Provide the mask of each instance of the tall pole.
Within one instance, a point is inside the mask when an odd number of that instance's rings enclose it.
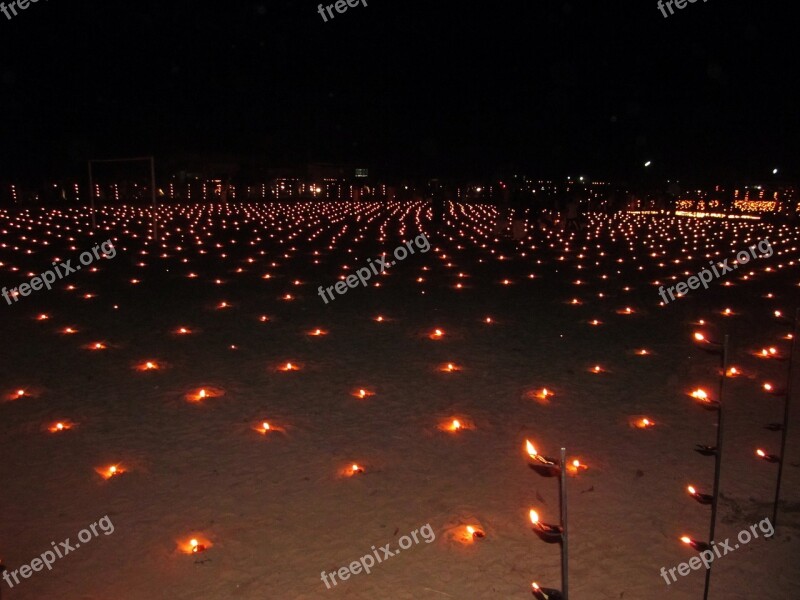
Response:
[[[154,169],[154,157],[150,155],[151,177],[152,207],[153,213],[153,233],[154,241],[158,242],[158,237],[156,203],[156,181]]]
[[[561,591],[564,600],[568,600],[568,525],[567,502],[567,488],[566,484],[567,476],[566,449],[561,447],[560,454],[560,499],[561,517],[562,539],[561,546],[562,558],[562,580]]]
[[[91,214],[92,226],[93,230],[96,229],[96,220],[94,200],[93,187],[92,160],[88,161],[89,190],[89,194],[91,209]]]
[[[717,437],[715,453],[715,468],[711,520],[709,538],[709,544],[713,543],[715,534],[719,494],[722,457],[724,404],[723,399],[724,383],[727,376],[729,336],[725,335],[722,351],[721,361],[722,371],[720,378],[718,397],[718,404]],[[709,566],[706,572],[704,594],[704,600],[707,600],[710,588],[711,566]]]
[[[782,431],[782,436],[779,465],[775,495],[772,522],[773,528],[777,528],[778,504],[779,506],[783,469],[786,458],[786,447],[788,432],[792,386],[794,357],[796,348],[796,343],[798,331],[798,323],[800,320],[800,308],[796,309],[790,355],[790,361],[788,370],[784,411],[784,417]]]

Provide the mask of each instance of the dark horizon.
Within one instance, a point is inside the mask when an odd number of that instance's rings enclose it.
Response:
[[[232,6],[205,1],[145,2],[78,5],[39,1],[9,20],[0,13],[2,32],[0,178],[54,178],[83,174],[86,159],[154,154],[158,160],[181,155],[257,157],[272,166],[295,166],[313,162],[361,163],[389,176],[485,177],[515,168],[545,179],[583,175],[590,179],[639,180],[646,160],[653,161],[653,176],[701,181],[768,180],[776,167],[782,180],[797,179],[800,150],[794,142],[800,133],[791,21],[779,6],[739,2],[698,1],[664,19],[654,0],[624,7],[586,2],[465,6],[451,1],[430,4],[368,1],[325,23],[313,2],[246,2]]]

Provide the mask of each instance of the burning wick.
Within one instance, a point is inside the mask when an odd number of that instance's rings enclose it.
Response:
[[[655,422],[647,418],[642,418],[636,422],[636,427],[642,429],[647,429],[652,427],[655,426]]]
[[[295,365],[291,362],[287,362],[286,364],[279,368],[279,370],[286,372],[295,371],[299,370],[299,366]]]
[[[354,463],[355,464],[352,464],[349,470],[349,474],[352,476],[364,473],[364,469],[360,466],[358,464]]]
[[[429,338],[434,340],[441,339],[445,334],[443,330],[436,328],[429,336]]]
[[[191,541],[190,539],[191,552],[195,554],[200,553],[206,550],[206,549],[205,545],[199,543],[197,539],[192,539]]]
[[[471,537],[468,539],[477,539],[485,537],[485,533],[482,531],[472,526],[467,526],[466,528],[467,534]]]

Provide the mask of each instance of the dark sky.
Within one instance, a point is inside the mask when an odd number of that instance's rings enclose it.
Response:
[[[431,171],[483,175],[498,167],[517,165],[536,175],[630,176],[649,158],[664,176],[760,178],[779,165],[786,176],[797,176],[799,153],[797,28],[786,1],[698,0],[665,20],[654,0],[503,1],[369,0],[326,23],[309,0],[194,0],[126,1],[40,0],[9,21],[0,13],[0,177],[83,173],[85,158],[155,153],[158,158],[180,155],[246,155],[280,166],[315,161],[354,161],[409,174]]]

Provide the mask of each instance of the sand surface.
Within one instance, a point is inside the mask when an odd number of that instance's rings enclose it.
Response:
[[[523,443],[529,438],[541,453],[556,457],[561,446],[589,467],[569,479],[570,589],[573,600],[701,599],[704,573],[697,571],[668,586],[660,574],[697,554],[678,540],[682,534],[706,541],[710,510],[688,497],[687,483],[711,493],[714,460],[693,452],[696,443],[714,444],[716,416],[687,395],[699,386],[716,395],[719,360],[692,345],[692,332],[731,336],[731,361],[744,375],[727,379],[725,444],[717,540],[726,539],[771,515],[777,466],[755,459],[756,447],[779,453],[781,436],[763,427],[782,418],[782,400],[762,392],[764,381],[784,386],[788,363],[752,356],[769,345],[787,355],[792,326],[773,317],[774,309],[791,315],[798,303],[798,234],[782,225],[595,215],[583,233],[533,232],[524,243],[494,238],[492,207],[454,204],[442,235],[430,230],[423,204],[301,204],[162,207],[159,244],[148,241],[149,215],[135,207],[105,208],[94,236],[79,210],[0,211],[0,270],[2,285],[13,287],[50,267],[52,260],[73,258],[110,237],[118,253],[10,306],[0,299],[0,559],[12,571],[107,515],[115,532],[97,537],[12,589],[0,579],[3,600],[298,599],[334,598],[415,600],[529,598],[531,582],[560,587],[560,547],[542,542],[531,530],[527,512],[534,507],[546,522],[558,522],[558,485],[528,469]],[[714,563],[711,597],[728,600],[800,598],[800,472],[800,407],[793,414],[786,456],[782,513],[774,540],[756,539]],[[662,306],[654,280],[675,282],[768,236],[775,252],[676,302]],[[317,292],[420,233],[427,230],[432,248],[397,262],[387,273],[325,304]],[[436,541],[415,545],[328,590],[319,573],[334,571],[430,523]],[[209,545],[204,553],[184,553],[179,546],[194,537]],[[462,537],[465,525],[480,527],[486,536],[470,543]],[[455,418],[471,428],[453,434],[439,428]],[[117,464],[127,472],[106,480],[96,472]],[[202,388],[221,393],[198,402],[185,399]],[[645,416],[657,424],[647,431],[631,427],[631,421]],[[51,434],[46,427],[69,420],[75,428]],[[341,473],[356,462],[365,473],[349,478]],[[266,419],[276,430],[264,435],[254,429]],[[135,370],[150,360],[158,369]],[[298,371],[278,370],[291,361]],[[440,371],[449,362],[461,370]]]

